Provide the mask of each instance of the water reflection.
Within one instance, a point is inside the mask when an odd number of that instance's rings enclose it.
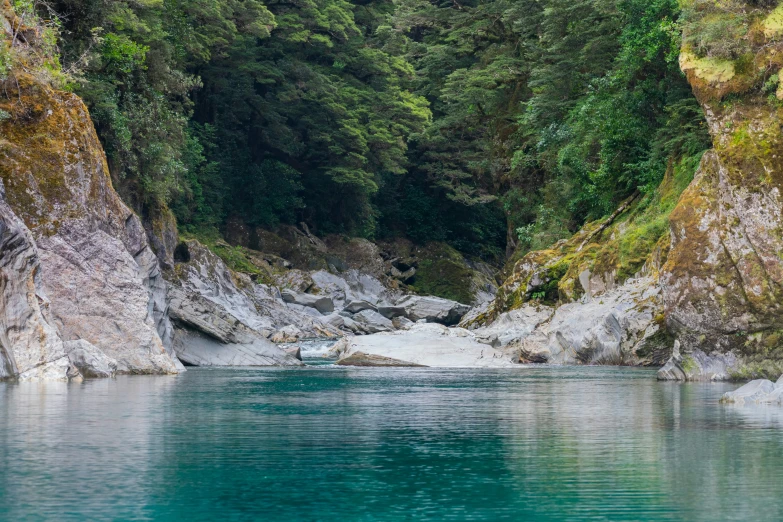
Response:
[[[44,519],[267,520],[500,520],[543,519],[676,520],[783,519],[783,407],[723,407],[717,400],[731,385],[657,383],[651,371],[605,368],[525,368],[509,370],[350,369],[322,368],[299,370],[195,370],[176,377],[127,377],[78,385],[61,383],[0,385],[0,520]]]

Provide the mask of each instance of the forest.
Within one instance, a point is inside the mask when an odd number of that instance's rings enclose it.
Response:
[[[692,173],[709,140],[704,117],[678,64],[683,29],[708,15],[715,2],[692,2],[683,10],[675,0],[235,0],[13,0],[17,13],[46,20],[60,84],[84,98],[107,154],[114,185],[125,201],[144,217],[170,208],[183,232],[199,236],[219,235],[230,217],[261,228],[304,223],[317,234],[337,233],[374,239],[402,236],[417,242],[445,241],[465,254],[502,264],[508,256],[540,248],[571,235],[586,222],[607,215],[632,194],[654,192],[669,168],[683,163]],[[692,47],[707,54],[742,55],[730,23],[700,33]]]

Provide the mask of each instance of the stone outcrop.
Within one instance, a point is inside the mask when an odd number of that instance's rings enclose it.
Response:
[[[42,291],[40,281],[40,262],[33,238],[22,221],[18,219],[6,202],[3,184],[0,179],[0,379],[17,378],[23,380],[45,379],[54,380],[67,380],[70,365],[61,339],[48,311],[48,302]]]
[[[180,245],[180,250],[187,252],[171,271],[166,272],[169,282],[170,314],[175,324],[174,349],[181,360],[186,364],[197,366],[236,365],[246,366],[267,365],[300,365],[299,361],[266,339],[275,332],[292,324],[312,336],[336,335],[335,331],[327,324],[292,310],[268,287],[254,283],[249,277],[233,273],[218,256],[196,241],[191,240]],[[306,334],[299,331],[298,336]],[[281,341],[290,341],[287,337]]]
[[[55,90],[26,73],[17,72],[14,82],[6,82],[0,108],[10,116],[0,122],[0,179],[4,181],[9,209],[26,225],[37,248],[37,267],[33,269],[36,291],[52,319],[50,325],[63,341],[86,340],[116,362],[119,373],[177,373],[180,367],[171,351],[165,287],[156,257],[150,247],[140,220],[121,200],[112,187],[104,154],[85,106],[76,95]]]
[[[458,367],[512,367],[514,363],[508,355],[481,342],[470,331],[459,328],[448,328],[439,324],[416,324],[406,331],[398,331],[350,338],[337,350],[340,354],[337,364],[344,365]]]
[[[672,246],[661,279],[664,293],[667,325],[681,342],[684,355],[696,351],[726,353],[733,352],[740,360],[737,377],[770,376],[783,371],[783,351],[779,348],[783,333],[783,247],[783,153],[783,110],[776,99],[760,92],[758,85],[781,70],[783,45],[779,31],[765,31],[763,21],[748,28],[753,53],[750,66],[738,69],[731,61],[699,58],[689,49],[683,49],[680,64],[704,110],[714,147],[704,155],[693,183],[686,190],[671,217]],[[731,103],[721,103],[728,94],[733,96]]]
[[[733,374],[737,372],[740,363],[738,358],[731,352],[727,353],[714,352],[709,354],[697,349],[692,350],[685,354],[682,353],[680,341],[675,341],[672,356],[658,372],[658,380],[669,381],[723,381],[730,380]]]

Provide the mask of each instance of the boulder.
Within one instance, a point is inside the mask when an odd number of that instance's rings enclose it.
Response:
[[[508,356],[484,344],[478,342],[473,334],[466,330],[446,327],[438,324],[416,324],[407,331],[400,331],[353,337],[349,342],[347,349],[343,351],[340,360],[349,359],[353,354],[362,353],[355,360],[365,360],[369,356],[382,357],[415,365],[435,367],[514,367],[513,363]]]
[[[684,354],[681,353],[681,345],[679,341],[675,341],[673,353],[671,357],[663,367],[658,371],[657,378],[663,381],[723,381],[730,380],[732,372],[737,369],[739,361],[733,353],[724,354],[716,352],[709,355],[697,349]]]
[[[415,323],[414,323],[405,317],[395,317],[392,322],[393,327],[398,330],[406,330],[411,328]]]
[[[783,375],[781,375],[775,384],[776,389],[779,388],[783,388]]]
[[[382,304],[378,306],[377,310],[380,314],[389,319],[393,319],[397,317],[405,317],[406,313],[405,307],[401,306],[394,305],[388,304]]]
[[[301,330],[299,330],[296,326],[292,325],[288,325],[273,334],[270,339],[273,343],[292,343],[296,342],[304,336]]]
[[[527,304],[518,309],[503,313],[490,325],[473,330],[478,339],[485,339],[487,343],[499,348],[514,343],[518,344],[534,332],[537,328],[551,319],[555,312],[553,308],[546,306]]]
[[[285,348],[284,351],[287,354],[300,361],[302,361],[302,352],[300,347],[296,346],[293,347]]]
[[[355,314],[367,310],[378,311],[378,308],[374,305],[366,301],[362,300],[355,300],[348,303],[344,308],[344,310],[350,313]]]
[[[285,302],[302,306],[313,308],[317,310],[322,314],[329,314],[334,312],[334,301],[329,297],[298,293],[291,290],[282,290],[282,297]]]
[[[728,392],[723,395],[721,402],[728,403],[742,404],[747,403],[760,402],[775,390],[775,386],[771,381],[764,379],[758,379],[750,382],[732,392]]]
[[[71,363],[79,372],[85,378],[107,378],[112,377],[116,374],[118,366],[117,361],[109,357],[100,350],[87,341],[81,340],[69,341],[64,343],[65,350]]]
[[[422,365],[400,360],[388,357],[360,352],[352,352],[349,356],[342,358],[336,362],[337,365],[344,366],[371,367],[424,367]]]
[[[470,310],[469,306],[453,301],[441,298],[428,296],[420,296],[408,295],[396,302],[396,306],[405,310],[404,316],[413,321],[425,320],[446,325],[453,325],[458,324],[463,316]]]
[[[376,333],[388,331],[394,329],[392,321],[386,318],[374,310],[367,309],[358,313],[353,316],[353,320],[361,325],[365,331],[372,333]]]

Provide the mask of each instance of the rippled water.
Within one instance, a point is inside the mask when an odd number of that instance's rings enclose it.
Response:
[[[730,385],[661,384],[650,371],[606,368],[523,368],[506,370],[361,369],[324,367],[303,369],[231,370],[192,370],[177,377],[127,377],[81,384],[0,384],[0,520],[275,520],[296,521],[410,520],[783,520],[783,407],[722,407],[717,400]]]

